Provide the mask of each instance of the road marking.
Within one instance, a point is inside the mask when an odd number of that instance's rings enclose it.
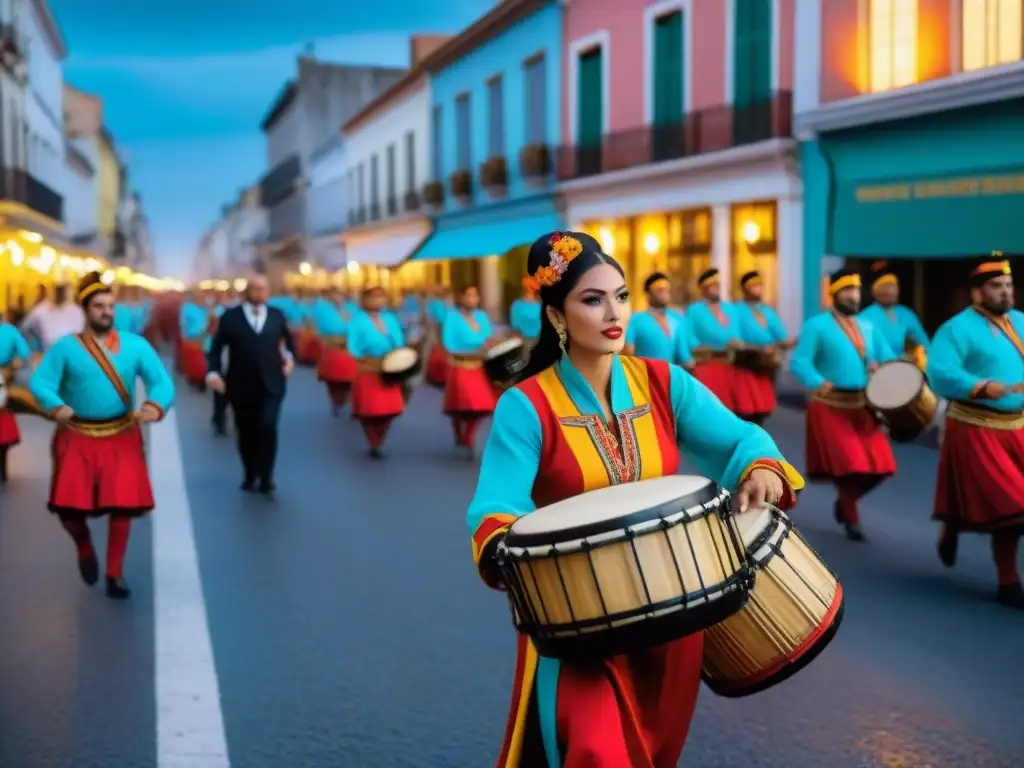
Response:
[[[149,439],[149,462],[157,508],[152,517],[154,588],[157,768],[230,768],[219,686],[199,568],[197,550],[182,462],[182,448],[177,427],[175,410],[171,410],[161,422],[151,425]]]

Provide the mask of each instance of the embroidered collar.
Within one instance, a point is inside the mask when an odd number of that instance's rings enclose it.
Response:
[[[107,352],[114,355],[119,354],[121,348],[119,335],[116,329],[112,328],[106,335],[100,344]]]
[[[570,397],[583,415],[602,415],[602,410],[596,394],[582,375],[573,365],[567,355],[563,355],[556,365],[557,372]],[[611,379],[611,405],[613,412],[617,414],[628,410],[634,405],[624,369],[618,355],[615,355],[612,362]]]

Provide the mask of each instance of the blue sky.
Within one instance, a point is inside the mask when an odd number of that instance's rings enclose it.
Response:
[[[71,51],[63,69],[66,82],[103,97],[106,121],[130,167],[131,184],[141,192],[149,214],[162,275],[185,276],[199,236],[217,217],[221,204],[232,200],[239,189],[255,181],[265,170],[265,143],[258,124],[281,85],[294,73],[296,56],[312,41],[318,58],[341,63],[407,65],[409,33],[455,33],[494,4],[493,0],[185,0],[49,0]]]

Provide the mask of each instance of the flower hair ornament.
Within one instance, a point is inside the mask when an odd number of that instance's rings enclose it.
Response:
[[[571,236],[556,232],[551,236],[549,243],[551,247],[549,265],[538,267],[534,274],[526,279],[532,279],[538,290],[542,287],[549,287],[555,284],[562,278],[570,263],[582,253],[583,247],[579,240]]]

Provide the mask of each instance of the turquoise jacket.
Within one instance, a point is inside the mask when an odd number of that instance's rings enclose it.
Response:
[[[626,332],[626,343],[632,345],[636,356],[672,362],[689,362],[692,358],[687,337],[689,332],[685,316],[677,311],[649,309],[635,314],[630,319]],[[659,321],[658,314],[665,326]]]
[[[358,359],[380,359],[392,351],[404,345],[403,333],[397,317],[391,312],[381,312],[379,316],[386,332],[382,333],[369,313],[362,312],[352,319],[348,327],[347,342],[349,354]]]
[[[520,298],[512,302],[509,311],[509,326],[515,332],[528,339],[536,339],[540,336],[541,328],[541,301],[530,301]]]
[[[898,304],[888,309],[876,302],[863,310],[859,316],[873,325],[885,338],[890,348],[900,356],[905,350],[908,337],[914,344],[924,347],[927,351],[929,347],[929,339],[916,313],[908,307]]]
[[[889,362],[897,357],[881,333],[868,322],[859,317],[850,318],[859,330],[864,346],[864,357],[842,327],[832,311],[826,311],[815,316],[806,321],[790,361],[790,371],[799,382],[809,390],[814,391],[827,382],[842,390],[863,390],[867,387],[869,365]]]
[[[464,315],[463,311],[457,308],[452,308],[447,311],[442,328],[441,344],[449,353],[457,355],[472,355],[478,353],[493,333],[493,327],[487,315],[483,310],[477,309],[472,312],[472,317],[477,325],[476,331],[472,328]]]

